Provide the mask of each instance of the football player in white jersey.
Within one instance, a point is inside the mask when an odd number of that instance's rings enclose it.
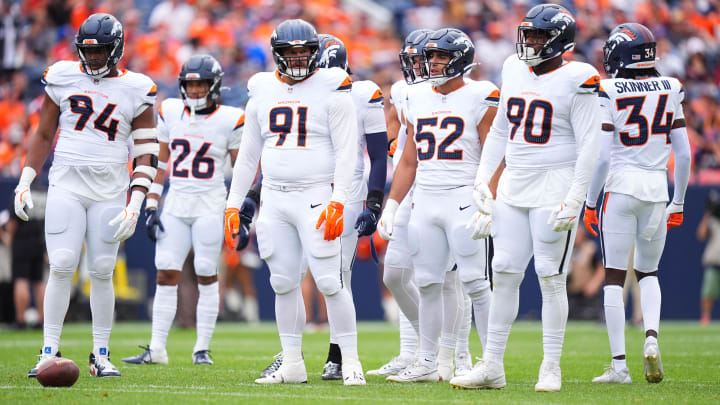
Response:
[[[668,229],[682,224],[684,199],[690,174],[691,154],[682,105],[684,93],[681,83],[675,78],[662,76],[655,70],[656,44],[654,36],[649,29],[639,23],[626,23],[618,26],[612,31],[604,47],[604,68],[611,79],[602,80],[599,93],[601,106],[602,144],[598,166],[587,194],[584,222],[589,232],[597,236],[592,226],[598,224],[596,212],[597,200],[604,183],[605,193],[600,222],[605,271],[604,307],[613,364],[601,375],[592,380],[597,383],[632,383],[625,357],[625,308],[622,292],[629,258],[634,243],[634,268],[640,288],[644,327],[646,338],[643,353],[646,381],[659,384],[664,375],[657,341],[660,317],[661,293],[658,281],[658,269]],[[674,175],[675,185],[673,199],[668,206],[667,163],[672,150],[675,161]]]
[[[354,101],[357,118],[359,141],[357,163],[353,176],[353,184],[344,209],[344,221],[355,226],[345,227],[340,238],[342,254],[342,284],[352,295],[351,282],[351,273],[359,236],[372,235],[375,231],[384,198],[384,187],[386,180],[387,162],[386,158],[387,132],[384,111],[384,97],[379,87],[372,81],[353,81],[351,93]],[[320,48],[317,68],[340,68],[352,74],[348,64],[347,50],[343,42],[337,37],[327,34],[318,34]],[[322,374],[322,380],[342,380],[342,354],[331,328],[329,353]],[[274,361],[262,373],[261,378],[272,372],[282,364],[282,357],[276,355]],[[364,178],[364,154],[366,150],[371,163],[368,182]],[[308,261],[304,260],[298,268],[302,275],[306,273]]]
[[[15,211],[21,219],[27,220],[26,210],[33,207],[29,186],[51,150],[57,132],[58,138],[49,175],[50,184],[47,200],[45,232],[50,268],[44,301],[44,341],[40,359],[27,376],[35,378],[39,364],[47,359],[60,355],[58,349],[63,322],[69,305],[72,278],[78,265],[84,240],[86,244],[89,273],[91,283],[90,302],[92,315],[93,349],[90,355],[90,373],[99,377],[118,377],[121,373],[110,363],[108,344],[113,321],[114,299],[112,276],[120,243],[134,234],[142,203],[156,173],[158,148],[153,107],[157,91],[154,83],[146,75],[118,69],[117,65],[123,54],[124,38],[121,23],[112,15],[100,13],[89,16],[80,27],[74,41],[80,61],[60,61],[49,67],[43,77],[46,93],[41,110],[39,128],[31,139],[27,160],[15,192]],[[134,168],[129,186],[132,192],[128,203],[128,144],[131,137],[133,141]]]
[[[225,215],[226,243],[233,248],[240,225],[239,210],[253,179],[262,155],[263,188],[256,228],[260,255],[267,263],[271,273],[270,282],[276,294],[276,319],[282,347],[283,363],[274,373],[255,381],[262,384],[307,382],[307,375],[301,349],[305,315],[300,286],[302,275],[297,267],[305,256],[317,285],[326,300],[329,320],[342,353],[342,372],[345,385],[365,385],[365,380],[357,352],[357,337],[354,307],[350,293],[342,287],[340,237],[344,229],[343,212],[345,204],[349,201],[358,152],[358,135],[355,108],[351,94],[352,82],[346,72],[338,68],[318,69],[319,43],[315,27],[302,20],[286,20],[275,29],[270,40],[277,71],[255,74],[248,82],[250,99],[246,107],[246,123],[235,167]]]
[[[597,90],[599,85],[598,72],[590,64],[564,61],[562,54],[574,47],[576,24],[569,12],[561,6],[545,4],[532,7],[518,27],[517,55],[509,56],[503,66],[501,96],[499,110],[483,149],[482,157],[475,182],[475,200],[479,211],[474,217],[475,237],[489,236],[488,218],[492,218],[492,235],[494,243],[493,272],[493,297],[490,309],[487,344],[482,362],[478,363],[470,374],[452,379],[450,384],[459,388],[502,388],[506,385],[503,359],[509,333],[518,311],[519,288],[532,256],[542,295],[543,358],[535,391],[559,391],[561,387],[560,361],[567,317],[566,277],[578,219],[596,161],[599,143],[598,102]],[[495,204],[487,184],[504,157],[506,166],[501,176]]]
[[[228,154],[234,164],[244,124],[244,111],[240,109],[219,104],[223,73],[220,63],[211,55],[193,55],[182,67],[179,77],[179,86],[182,99],[168,98],[162,102],[158,115],[158,136],[160,143],[159,170],[149,192],[145,210],[148,235],[156,244],[155,264],[157,269],[157,284],[153,305],[151,342],[140,355],[124,358],[124,362],[135,364],[168,364],[166,340],[177,310],[177,288],[182,268],[191,247],[194,253],[194,268],[198,281],[199,296],[197,306],[197,340],[192,351],[193,364],[214,364],[209,355],[209,345],[215,326],[219,308],[219,294],[217,271],[224,235],[223,221],[226,192],[223,170]],[[162,195],[166,176],[170,183],[162,214],[158,216],[158,201]],[[173,164],[168,169],[168,158]]]
[[[414,363],[398,374],[389,376],[387,380],[398,382],[438,382],[438,345],[443,319],[442,310],[442,289],[450,256],[456,260],[458,275],[472,301],[478,319],[482,319],[490,300],[490,288],[485,241],[472,240],[472,232],[464,226],[472,214],[472,185],[480,158],[481,145],[496,113],[499,94],[497,87],[490,82],[465,79],[463,75],[473,67],[474,46],[466,34],[451,27],[432,32],[423,48],[426,67],[425,72],[430,81],[409,87],[407,94],[406,116],[408,132],[402,156],[396,170],[390,195],[378,225],[380,236],[392,241],[396,213],[400,204],[415,182],[408,232],[408,247],[412,258],[415,284],[419,287],[419,347]],[[482,322],[478,322],[478,333],[482,336],[484,329]]]
[[[393,238],[388,244],[385,257],[383,281],[395,298],[400,309],[399,321],[400,333],[400,354],[378,369],[368,371],[368,375],[377,375],[388,376],[397,374],[413,363],[417,347],[419,291],[413,279],[412,261],[408,246],[407,228],[412,200],[412,190],[401,202],[395,217]],[[449,380],[453,373],[453,363],[452,352],[455,351],[455,375],[461,375],[473,368],[468,341],[472,320],[472,308],[469,298],[464,292],[456,271],[447,271],[443,285],[443,323],[438,361],[438,372],[443,380]],[[390,153],[395,168],[400,160],[407,135],[405,104],[408,86],[427,80],[422,73],[426,68],[422,54],[422,49],[433,30],[419,29],[408,34],[399,55],[404,79],[392,84],[390,96],[391,108],[390,120],[397,120],[397,132],[392,134],[395,139]],[[449,266],[455,269],[453,259]]]

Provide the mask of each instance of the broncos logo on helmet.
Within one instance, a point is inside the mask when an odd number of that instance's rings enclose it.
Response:
[[[611,32],[603,48],[604,56],[604,67],[607,74],[614,77],[624,69],[653,69],[655,65],[656,43],[654,36],[650,30],[642,24],[634,23],[626,23],[618,26]]]
[[[317,64],[319,68],[326,68],[337,67],[345,70],[348,74],[352,73],[348,64],[348,55],[347,50],[343,42],[338,38],[332,35],[326,34],[319,34],[320,54],[319,60]]]
[[[426,66],[426,78],[431,80],[436,85],[442,85],[450,79],[462,75],[471,69],[473,64],[475,50],[471,40],[464,32],[454,28],[445,28],[432,32],[429,36],[422,50]],[[432,54],[439,52],[444,53],[451,57],[449,61],[443,65],[442,70],[440,75],[431,75],[431,65],[438,65],[440,63],[430,61]]]

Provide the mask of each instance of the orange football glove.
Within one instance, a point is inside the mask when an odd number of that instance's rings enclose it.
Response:
[[[667,228],[668,230],[674,227],[682,225],[683,221],[683,205],[674,203],[672,203],[667,206],[666,210]]]
[[[329,241],[333,240],[341,235],[343,231],[343,215],[344,205],[338,202],[331,201],[323,211],[318,219],[316,226],[316,229],[320,229],[320,226],[325,222],[324,239]]]
[[[592,225],[598,226],[598,219],[596,213],[596,207],[590,207],[586,206],[585,208],[583,220],[585,226],[588,232],[594,236],[598,236],[598,233],[593,229]]]
[[[391,140],[388,146],[388,156],[393,157],[396,151],[397,147],[397,138]]]
[[[239,231],[240,221],[238,208],[227,208],[225,211],[225,242],[228,248],[235,251],[237,244],[235,237]]]

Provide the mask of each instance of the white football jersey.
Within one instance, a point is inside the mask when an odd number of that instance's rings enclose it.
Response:
[[[418,165],[415,184],[419,189],[446,189],[462,186],[473,185],[481,155],[481,142],[477,127],[486,113],[488,107],[496,107],[499,99],[499,91],[495,85],[487,81],[476,81],[465,78],[465,84],[460,88],[446,95],[438,93],[429,82],[409,86],[407,91],[406,120],[414,126]]]
[[[365,135],[383,132],[387,132],[387,127],[384,112],[384,97],[382,92],[378,86],[373,81],[366,80],[362,81],[353,82],[351,92],[356,109],[358,129],[358,158],[353,177],[353,183],[348,198],[348,203],[353,202],[364,201],[367,195],[367,182],[364,178],[366,140]]]
[[[405,117],[405,112],[408,84],[403,79],[394,83],[391,88],[390,99],[390,103],[394,105],[396,109],[400,123],[399,132],[398,130],[396,145],[396,151],[392,158],[393,170],[394,170],[398,163],[402,154],[407,136],[407,128],[406,124],[401,117]]]
[[[148,108],[153,108],[157,92],[157,88],[151,79],[145,75],[122,69],[117,77],[94,78],[84,73],[78,61],[60,61],[47,68],[42,79],[47,95],[59,106],[60,112],[57,143],[54,152],[53,166],[50,177],[51,183],[94,199],[110,198],[127,189],[129,181],[127,166],[129,158],[128,144],[132,141],[130,135],[133,120]]]
[[[587,63],[570,61],[550,72],[538,76],[516,55],[512,55],[505,60],[502,72],[502,84],[499,109],[492,127],[508,134],[505,155],[506,167],[501,178],[498,190],[499,198],[511,205],[529,207],[547,206],[563,201],[572,183],[575,165],[584,135],[575,130],[586,117],[573,113],[576,96],[597,94],[600,78],[596,69]]]
[[[658,202],[668,202],[667,173],[667,164],[671,151],[670,134],[673,122],[684,118],[682,103],[685,94],[682,85],[677,79],[670,77],[653,77],[642,80],[624,79],[602,79],[600,90],[601,122],[612,124],[615,128],[610,154],[610,167],[605,187],[606,191],[631,195],[643,201]]]
[[[163,101],[159,109],[157,122],[158,140],[168,144],[170,155],[166,176],[170,184],[168,194],[163,208],[177,217],[197,216],[200,211],[198,204],[214,212],[223,211],[226,192],[224,170],[229,151],[238,149],[244,124],[244,113],[242,109],[221,105],[208,115],[197,115],[193,118],[181,99],[169,98]],[[194,200],[193,204],[188,203],[188,199]]]
[[[240,204],[250,186],[247,173],[252,170],[250,166],[259,159],[263,176],[263,186],[287,190],[321,185],[334,184],[333,198],[343,204],[347,202],[356,165],[358,142],[357,118],[351,94],[352,81],[344,70],[337,68],[323,68],[316,71],[306,79],[291,85],[282,81],[277,71],[257,73],[249,79],[248,86],[250,99],[246,107],[246,122],[237,162],[234,169],[233,182],[228,200],[228,207],[234,207]],[[340,160],[344,163],[336,165],[336,160]]]

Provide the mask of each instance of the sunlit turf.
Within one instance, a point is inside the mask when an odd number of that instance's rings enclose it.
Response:
[[[505,367],[508,386],[500,391],[454,391],[447,383],[425,384],[390,384],[380,377],[367,376],[369,385],[362,387],[344,387],[340,381],[321,381],[320,374],[327,352],[328,332],[305,333],[303,349],[309,379],[308,384],[263,386],[254,384],[254,380],[279,350],[279,340],[273,323],[254,326],[232,323],[219,323],[211,345],[215,366],[194,366],[190,359],[195,337],[195,330],[173,329],[168,339],[169,365],[128,366],[119,359],[142,352],[137,346],[149,343],[150,323],[119,323],[114,326],[111,341],[111,359],[122,372],[122,378],[100,379],[90,376],[86,364],[92,345],[90,323],[70,323],[64,327],[61,352],[80,366],[82,376],[72,388],[45,388],[24,376],[34,364],[42,341],[42,331],[12,331],[0,328],[0,404],[29,403],[61,403],[82,404],[97,401],[127,404],[140,403],[157,405],[200,402],[223,403],[332,403],[487,403],[658,404],[679,403],[683,404],[720,403],[720,324],[701,329],[695,322],[662,322],[659,340],[666,376],[661,384],[647,384],[643,377],[642,353],[643,331],[631,327],[627,329],[627,357],[633,381],[631,385],[597,385],[590,382],[610,360],[606,331],[601,323],[569,322],[562,361],[563,387],[561,393],[534,393],[534,386],[542,357],[540,322],[517,322],[512,331],[505,359]],[[398,333],[395,327],[382,323],[360,323],[359,328],[359,345],[360,357],[365,370],[377,368],[398,353]],[[480,342],[473,331],[470,344],[474,355],[480,355]]]

